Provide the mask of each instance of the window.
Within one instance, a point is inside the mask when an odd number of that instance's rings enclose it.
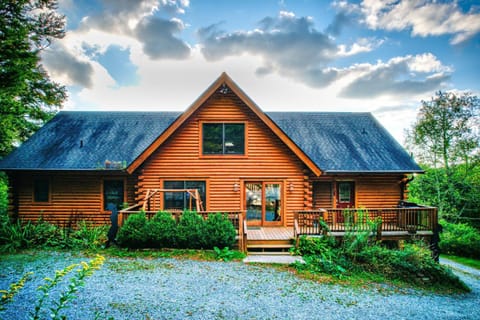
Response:
[[[39,178],[34,180],[34,202],[49,202],[50,200],[50,180],[47,178]]]
[[[203,138],[203,149],[202,151],[204,155],[245,155],[245,124],[241,123],[204,123],[202,128]]]
[[[124,200],[124,180],[104,180],[103,186],[104,206],[104,210],[108,210],[108,206],[110,203],[115,205],[119,210],[122,208]]]
[[[164,192],[164,210],[173,209],[178,209],[182,210],[186,209],[190,209],[190,202],[192,209],[196,209],[196,200],[192,198],[190,194],[186,192]],[[164,181],[164,189],[198,189],[202,203],[205,204],[206,198],[206,185],[205,181]]]

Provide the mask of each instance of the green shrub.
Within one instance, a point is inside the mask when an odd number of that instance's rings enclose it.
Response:
[[[465,257],[476,258],[480,257],[480,232],[468,224],[460,223],[459,224],[449,223],[444,220],[440,222],[443,227],[443,231],[440,235],[440,249],[443,253]]]
[[[93,249],[101,247],[107,240],[108,226],[95,226],[88,222],[82,220],[78,224],[75,230],[74,229],[70,235],[69,242],[73,248],[84,249]]]
[[[366,248],[357,256],[358,262],[365,271],[380,274],[389,279],[400,279],[405,282],[414,283],[425,282],[431,284],[459,288],[468,292],[468,287],[455,275],[448,269],[437,263],[432,259],[430,250],[422,245],[414,244],[406,244],[403,250],[396,250],[388,249],[378,245],[370,246]]]
[[[117,239],[119,244],[126,247],[133,248],[143,248],[148,245],[147,230],[147,220],[144,212],[130,215],[123,225],[120,229]]]
[[[202,217],[195,212],[191,211],[185,211],[182,215],[178,224],[177,229],[177,244],[179,248],[199,249],[203,248],[205,241],[205,227],[206,223]]]
[[[30,239],[28,239],[29,247],[37,248],[40,247],[49,247],[47,248],[63,247],[59,244],[64,243],[64,235],[61,229],[57,226],[47,222],[40,218],[37,222],[33,223],[28,222],[28,223],[24,225],[24,229],[30,229],[30,233],[26,236]]]
[[[205,223],[204,231],[203,246],[206,249],[212,249],[215,247],[223,248],[227,247],[231,247],[235,242],[236,235],[236,231],[233,225],[226,215],[223,215],[218,213],[207,216],[208,218]]]
[[[146,230],[150,245],[154,248],[171,248],[175,247],[177,230],[176,222],[173,218],[171,214],[167,212],[158,212],[147,224]]]
[[[29,222],[24,226],[18,221],[12,222],[8,216],[2,214],[0,217],[0,252],[14,252],[20,249],[25,248],[29,246],[29,240],[31,236],[33,226]]]
[[[309,256],[314,255],[324,255],[331,251],[335,246],[335,241],[333,237],[321,236],[323,237],[313,237],[301,236],[299,240],[299,244],[297,249],[295,253],[299,255],[305,256],[305,255]]]
[[[449,289],[453,288],[463,291],[469,291],[468,287],[455,275],[448,269],[437,263],[432,259],[430,250],[421,243],[417,244],[406,244],[403,250],[388,249],[380,244],[370,241],[364,232],[351,233],[344,241],[339,244],[329,237],[301,237],[297,251],[305,260],[305,264],[295,264],[296,269],[314,273],[329,274],[335,277],[347,276],[359,272],[366,272],[380,275],[389,280],[400,280],[407,283],[418,284],[424,284],[428,286],[441,286]]]

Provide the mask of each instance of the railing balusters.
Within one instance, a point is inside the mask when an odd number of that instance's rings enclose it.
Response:
[[[334,209],[306,210],[296,211],[294,216],[299,234],[310,235],[321,235],[324,231],[321,225],[320,221],[324,221],[327,225],[330,232],[343,232],[347,231],[348,227],[354,227],[357,231],[369,229],[369,221],[373,221],[377,218],[381,218],[381,224],[378,231],[382,233],[387,232],[404,232],[415,233],[418,231],[433,231],[437,221],[437,209],[433,207],[421,207],[407,208],[375,208],[365,209],[361,208],[339,209]],[[339,219],[340,215],[343,215],[343,219]]]

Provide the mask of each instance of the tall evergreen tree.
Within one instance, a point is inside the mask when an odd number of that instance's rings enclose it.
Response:
[[[65,33],[65,17],[55,12],[58,8],[57,1],[53,0],[0,0],[0,158],[12,151],[16,145],[30,137],[37,129],[54,115],[61,107],[63,102],[66,98],[66,87],[52,81],[46,71],[41,64],[40,57],[41,51],[48,47],[54,39],[61,39]]]

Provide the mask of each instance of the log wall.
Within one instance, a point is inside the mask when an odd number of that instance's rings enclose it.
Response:
[[[357,176],[353,175],[337,176],[330,176],[326,175],[313,181],[313,208],[336,208],[336,182],[341,181],[351,181],[355,183],[355,207],[360,208],[389,208],[397,206],[399,201],[402,200],[402,195],[401,180],[405,177],[402,175],[395,174],[393,175],[371,175]]]
[[[303,209],[305,204],[304,165],[241,100],[232,94],[223,95],[215,93],[158,149],[154,152],[140,168],[139,194],[138,199],[148,189],[163,188],[163,180],[206,180],[207,198],[204,208],[208,211],[234,211],[243,210],[244,186],[244,181],[270,181],[283,183],[284,217],[284,224],[293,225],[293,211]],[[207,122],[240,122],[245,123],[246,137],[246,156],[231,156],[227,155],[213,156],[202,156],[200,130],[202,123]],[[235,182],[240,186],[239,191],[234,191]]]
[[[71,225],[81,220],[86,220],[94,223],[98,225],[106,224],[110,224],[110,212],[103,210],[103,183],[104,179],[125,180],[125,202],[134,203],[136,176],[116,175],[103,172],[88,172],[84,173],[70,172],[54,172],[37,174],[33,172],[19,173],[9,179],[15,180],[15,188],[10,194],[10,210],[15,212],[21,220],[37,221],[41,217],[45,220],[60,225]],[[47,178],[50,182],[50,202],[34,202],[34,180],[38,178]]]

